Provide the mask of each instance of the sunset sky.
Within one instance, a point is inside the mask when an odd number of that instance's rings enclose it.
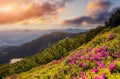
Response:
[[[0,0],[0,30],[5,30],[24,29],[32,29],[30,30],[39,29],[54,29],[73,28],[92,28],[99,25],[103,24],[106,19],[113,13],[114,13],[117,8],[120,7],[120,1],[118,0]]]

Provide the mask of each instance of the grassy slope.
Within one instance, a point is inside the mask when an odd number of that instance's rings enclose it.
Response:
[[[22,73],[18,75],[10,76],[6,79],[80,79],[106,79],[104,78],[111,79],[120,79],[120,58],[116,58],[117,56],[120,57],[119,52],[120,52],[120,25],[119,27],[111,29],[111,30],[103,34],[101,34],[97,35],[94,39],[87,44],[81,46],[76,50],[71,53],[72,54],[66,57],[67,58],[63,58],[60,60],[55,60],[51,62],[46,65],[44,65],[34,68],[27,72]],[[117,51],[118,53],[116,53]],[[93,56],[93,60],[92,58]],[[95,70],[96,68],[96,72]]]

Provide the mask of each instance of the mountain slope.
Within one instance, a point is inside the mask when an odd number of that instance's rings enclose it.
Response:
[[[31,56],[23,58],[21,61],[11,64],[7,63],[8,64],[2,65],[0,67],[0,79],[4,79],[6,77],[10,75],[16,74],[27,71],[33,68],[41,65],[46,64],[52,61],[53,60],[62,58],[68,56],[70,53],[70,51],[74,50],[83,44],[86,44],[87,43],[92,39],[99,33],[102,31],[103,31],[107,28],[105,27],[99,27],[94,29],[93,29],[85,33],[79,34],[78,35],[78,36],[72,39],[68,38],[66,38],[62,40],[61,40],[55,44],[49,47],[43,51]]]
[[[46,48],[54,44],[60,40],[65,39],[63,38],[68,37],[72,38],[79,34],[80,33],[73,33],[75,34],[71,33],[67,33],[59,32],[55,32],[50,34],[44,35],[41,37],[37,39],[23,45],[16,48],[17,49],[12,50],[6,54],[5,54],[1,56],[0,57],[0,64],[2,64],[10,61],[11,59],[16,58],[21,58],[32,55],[34,54],[42,51]]]
[[[72,54],[68,56],[59,60],[55,60],[50,63],[49,63],[46,65],[44,65],[34,68],[31,70],[27,72],[22,73],[17,75],[11,76],[10,75],[7,79],[43,79],[80,79],[78,78],[83,79],[119,79],[120,77],[120,25],[119,27],[113,28],[112,29],[108,31],[103,34],[100,34],[98,35],[88,43],[81,46],[76,50],[71,53]]]
[[[0,47],[0,55],[6,54],[8,52],[18,47],[16,46],[2,46],[4,47]]]

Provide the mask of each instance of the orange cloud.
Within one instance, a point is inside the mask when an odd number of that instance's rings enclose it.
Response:
[[[6,0],[1,0],[0,7],[1,8],[2,8],[0,11],[0,23],[3,24],[8,23],[12,23],[20,21],[29,19],[34,18],[42,18],[46,19],[44,18],[48,19],[50,18],[52,19],[56,18],[56,15],[60,13],[62,9],[64,9],[65,6],[63,4],[62,6],[58,4],[54,3],[47,2],[39,3],[35,3],[34,1],[30,0],[8,0],[4,1]],[[46,18],[47,16],[48,18]]]
[[[92,24],[103,24],[106,19],[114,12],[114,10],[110,11],[110,9],[113,3],[111,1],[107,0],[91,0],[90,2],[89,0],[88,6],[87,4],[86,8],[88,15],[84,16],[80,16],[76,18],[65,20],[61,23],[64,25],[71,25],[80,26],[78,25],[82,26],[80,25],[85,26]]]
[[[90,1],[86,8],[87,12],[91,15],[96,15],[100,13],[104,13],[104,12],[108,11],[108,10],[112,4],[111,2],[106,0],[107,1],[99,0],[92,0],[94,1]]]

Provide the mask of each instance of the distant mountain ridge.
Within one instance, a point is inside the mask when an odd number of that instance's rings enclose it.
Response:
[[[9,45],[7,46],[14,46],[12,45],[18,46],[31,41],[43,35],[52,33],[53,32],[58,32],[56,31],[62,32],[75,33],[79,33],[87,31],[87,29],[65,29],[61,30],[14,30],[4,31],[0,31],[0,47],[5,46]]]

